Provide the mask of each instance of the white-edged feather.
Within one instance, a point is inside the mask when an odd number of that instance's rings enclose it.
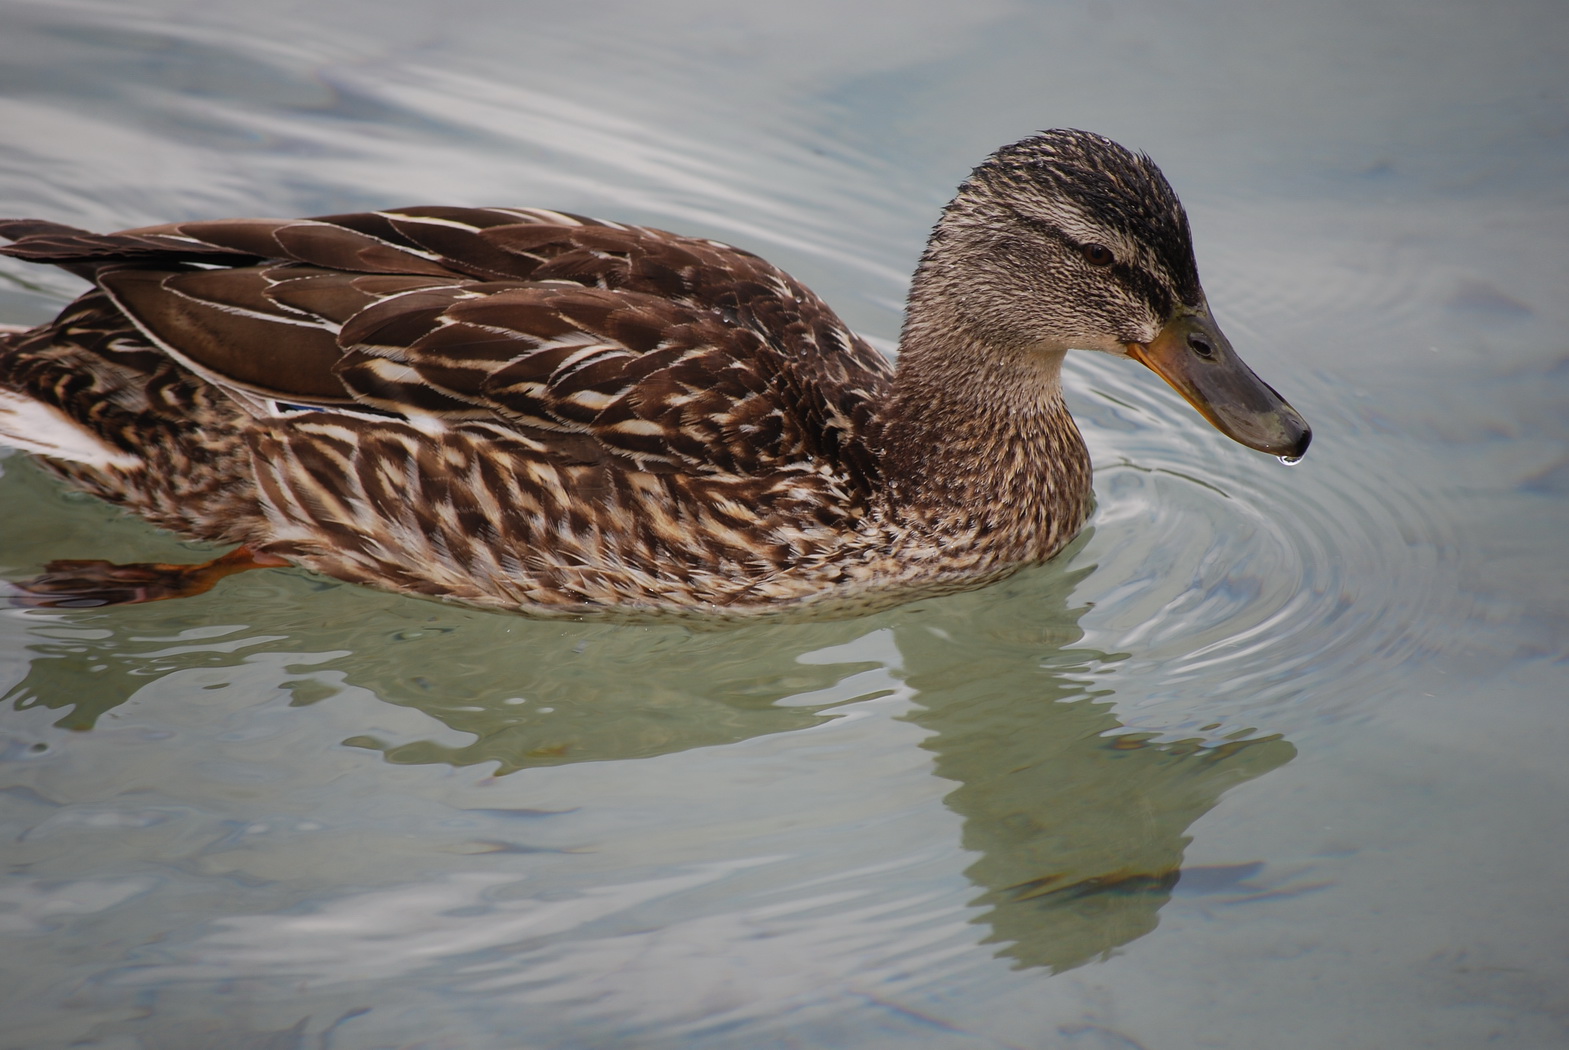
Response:
[[[131,469],[144,465],[141,458],[113,447],[72,421],[58,409],[9,390],[0,389],[0,444],[45,456],[84,464],[99,469]]]

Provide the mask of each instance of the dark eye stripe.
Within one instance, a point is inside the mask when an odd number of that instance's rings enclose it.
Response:
[[[1172,296],[1166,284],[1144,268],[1127,264],[1114,264],[1108,270],[1117,276],[1122,283],[1147,303],[1157,317],[1166,318],[1170,316],[1173,306]]]
[[[1116,260],[1104,269],[1150,307],[1155,316],[1165,318],[1170,316],[1174,303],[1166,284],[1146,268],[1126,261]],[[1051,223],[1015,210],[1014,215],[1024,224],[1058,241],[1069,248],[1082,253],[1094,242],[1079,242]]]

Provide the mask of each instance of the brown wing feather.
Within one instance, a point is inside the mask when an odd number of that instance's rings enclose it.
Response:
[[[272,397],[291,392],[326,403],[349,403],[340,384],[333,380],[331,368],[341,354],[333,332],[298,315],[276,312],[269,316],[237,308],[222,299],[235,299],[252,274],[245,271],[199,271],[171,274],[148,270],[111,270],[100,275],[99,283],[119,307],[151,341],[207,379]],[[224,298],[208,298],[215,290]]]
[[[838,462],[852,479],[869,480],[877,468],[867,442],[874,408],[892,371],[884,358],[851,334],[816,296],[759,258],[725,245],[541,210],[412,208],[305,220],[235,220],[179,223],[99,236],[51,226],[32,229],[8,254],[99,272],[99,281],[142,332],[204,378],[271,398],[321,407],[357,403],[376,410],[506,426],[547,452],[554,445],[572,459],[602,457],[662,472],[745,475]]]

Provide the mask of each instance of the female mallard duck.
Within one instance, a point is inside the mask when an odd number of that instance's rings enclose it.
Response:
[[[1061,397],[1060,364],[1070,346],[1132,357],[1154,369],[1226,435],[1263,452],[1300,457],[1311,437],[1304,420],[1240,361],[1212,318],[1198,279],[1185,212],[1155,164],[1096,134],[1055,129],[1001,149],[976,168],[941,216],[913,279],[897,367],[856,336],[811,292],[756,256],[716,242],[543,210],[430,207],[306,219],[185,222],[99,236],[39,220],[0,223],[14,257],[63,266],[96,284],[49,325],[0,337],[0,441],[31,451],[66,480],[188,537],[243,547],[204,567],[56,563],[31,589],[65,600],[140,600],[198,591],[237,568],[292,562],[343,580],[530,613],[756,613],[809,605],[864,606],[981,584],[1056,554],[1083,525],[1091,495],[1089,455]]]

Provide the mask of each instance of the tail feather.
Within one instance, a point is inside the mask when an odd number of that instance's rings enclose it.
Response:
[[[0,254],[36,263],[55,265],[85,279],[94,280],[98,272],[108,267],[146,267],[187,270],[193,262],[216,265],[236,265],[255,261],[255,256],[185,238],[158,235],[159,231],[169,232],[161,227],[107,234],[94,233],[51,221],[35,219],[0,219],[0,238],[12,240],[12,244],[0,247]]]
[[[143,465],[142,459],[109,444],[55,407],[10,389],[0,387],[0,444],[40,455],[81,464],[100,470],[112,469],[129,470]]]
[[[27,237],[64,236],[92,236],[88,231],[47,220],[46,219],[0,219],[0,237],[13,241],[18,241]]]
[[[0,253],[31,261],[53,263],[89,281],[104,264],[104,260],[96,259],[90,262],[80,258],[82,239],[95,237],[91,232],[67,225],[39,219],[0,219],[0,237],[16,242],[7,247],[0,247]]]

